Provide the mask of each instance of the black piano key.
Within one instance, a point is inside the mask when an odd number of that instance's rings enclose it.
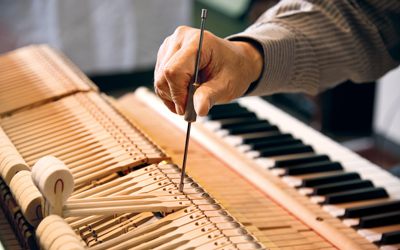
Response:
[[[261,120],[256,117],[248,117],[250,118],[245,117],[247,118],[236,119],[232,119],[220,120],[224,122],[221,123],[221,129],[227,129],[240,126],[251,124],[262,123],[266,122],[263,120]],[[228,122],[225,122],[226,121]],[[232,122],[229,122],[230,121]]]
[[[252,143],[265,141],[274,140],[283,139],[292,138],[294,137],[290,134],[285,133],[285,134],[278,133],[278,134],[253,138],[247,138],[243,139],[243,143],[246,144],[250,144]]]
[[[301,144],[294,144],[277,147],[268,149],[258,150],[259,154],[260,152],[260,157],[269,157],[286,155],[295,154],[301,153],[314,152],[313,148],[311,146],[300,143]]]
[[[325,172],[336,171],[343,170],[343,168],[339,162],[332,162],[329,161],[325,162],[320,162],[305,164],[300,165],[296,166],[290,166],[285,168],[285,175],[297,175],[314,173]]]
[[[235,111],[221,112],[210,113],[206,116],[211,120],[217,120],[226,119],[237,118],[254,117],[254,113],[247,110],[248,109],[243,108],[242,109],[234,110]]]
[[[358,218],[360,217],[372,215],[380,213],[396,211],[400,211],[400,200],[396,200],[398,201],[392,201],[381,203],[362,206],[357,207],[347,208],[343,217],[348,218]]]
[[[240,109],[245,109],[244,107],[240,106],[240,104],[236,102],[230,102],[232,103],[221,104],[217,104],[212,107],[209,111],[209,113],[229,112]]]
[[[373,187],[373,183],[369,180],[350,180],[352,181],[340,182],[336,182],[336,183],[317,186],[315,186],[313,191],[313,195],[324,195],[337,192],[342,192],[342,191],[358,189],[363,188]]]
[[[400,231],[392,231],[394,232],[390,232],[384,233],[383,232],[382,237],[379,243],[381,245],[387,245],[396,244],[400,243]]]
[[[249,124],[235,127],[227,129],[231,135],[236,135],[252,133],[264,132],[279,131],[278,127],[274,125],[269,124],[267,121],[262,122],[264,123]]]
[[[254,113],[250,113],[244,117],[236,117],[220,119],[215,119],[212,121],[216,121],[222,125],[226,124],[244,122],[248,121],[261,120],[259,119],[258,119],[256,114]],[[262,120],[264,120],[263,118]]]
[[[304,187],[313,187],[319,185],[344,181],[355,180],[359,180],[361,179],[358,173],[352,172],[350,173],[344,173],[333,175],[326,176],[313,178],[303,179],[302,182],[301,186]]]
[[[336,204],[350,202],[361,201],[375,199],[383,198],[387,198],[389,197],[385,189],[381,188],[362,188],[364,189],[360,189],[348,191],[329,194],[325,196],[325,200],[324,203],[327,204]]]
[[[396,212],[391,212],[380,214],[368,216],[361,217],[359,220],[358,228],[371,228],[376,227],[387,226],[391,225],[398,224],[400,223],[400,211],[394,211]]]
[[[286,160],[276,161],[275,163],[275,167],[283,167],[297,165],[308,163],[317,162],[326,161],[330,160],[328,156],[326,155],[313,155],[315,156],[310,156],[292,159]]]
[[[285,145],[296,144],[302,143],[302,141],[298,139],[288,138],[286,139],[272,140],[254,143],[249,144],[252,150],[258,150],[260,149],[273,147]]]

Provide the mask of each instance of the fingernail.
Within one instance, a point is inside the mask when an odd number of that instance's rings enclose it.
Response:
[[[194,109],[197,115],[198,113],[199,115],[200,104],[198,100],[199,99],[194,97],[193,99],[193,103]]]

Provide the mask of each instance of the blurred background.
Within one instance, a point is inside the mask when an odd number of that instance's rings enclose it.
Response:
[[[200,16],[202,7],[209,9],[205,28],[221,38],[240,32],[256,20],[259,15],[275,4],[277,0],[107,0],[25,0],[21,1],[7,0],[0,0],[0,54],[31,44],[47,43],[60,50],[98,85],[101,91],[117,98],[143,85],[153,89],[153,72],[158,49],[166,37],[172,34],[177,27],[181,25],[200,27]],[[361,84],[347,82],[317,96],[310,96],[302,94],[281,94],[263,97],[282,109],[385,169],[391,169],[400,163],[400,71],[398,67],[376,82]]]

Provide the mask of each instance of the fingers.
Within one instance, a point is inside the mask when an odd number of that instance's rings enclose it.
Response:
[[[170,92],[170,88],[164,74],[163,70],[166,64],[174,53],[179,49],[179,46],[171,41],[173,38],[168,36],[164,41],[159,50],[157,56],[157,60],[154,73],[154,89],[157,95],[164,101],[172,101]]]
[[[162,99],[165,106],[167,106],[167,107],[171,112],[176,113],[177,113],[176,111],[175,104],[174,102],[163,99]]]
[[[191,80],[194,73],[195,63],[197,52],[194,33],[195,29],[184,27],[179,27],[171,37],[167,38],[159,49],[154,77],[154,86],[156,94],[160,97],[170,110],[180,115],[184,114],[185,105],[187,97],[187,87]],[[171,102],[175,104],[173,108]]]
[[[195,67],[195,63],[196,55],[191,49],[180,49],[169,60],[164,67],[163,71],[164,77],[168,83],[171,99],[175,103],[175,107],[179,115],[183,115],[184,113],[187,96],[187,92],[188,86],[192,79],[193,72]]]

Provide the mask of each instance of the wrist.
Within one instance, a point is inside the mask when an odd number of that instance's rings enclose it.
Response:
[[[244,60],[246,60],[246,65],[249,66],[245,68],[246,72],[250,73],[249,74],[250,83],[256,82],[260,77],[263,69],[264,60],[261,45],[252,43],[253,42],[241,41],[232,41],[235,43],[242,49],[244,57]]]

